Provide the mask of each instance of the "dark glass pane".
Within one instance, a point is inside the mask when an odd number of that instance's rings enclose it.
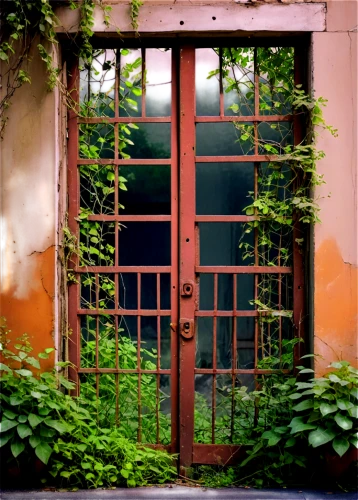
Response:
[[[248,130],[253,129],[253,124],[247,124],[243,125],[232,123],[198,123],[196,126],[196,156],[223,156],[246,155],[250,155],[254,153],[254,148],[252,142],[247,138]]]
[[[213,364],[213,318],[209,317],[198,317],[196,325],[196,368],[212,368]]]
[[[156,278],[157,280],[156,274],[151,274],[143,273],[141,276],[141,309],[157,309],[157,285]]]
[[[237,310],[251,310],[255,309],[255,305],[250,303],[254,300],[255,296],[255,276],[252,274],[241,274],[237,276]]]
[[[255,334],[255,317],[237,317],[237,352],[238,368],[247,369],[254,368],[254,352],[255,348],[254,344]]]
[[[119,289],[119,308],[128,309],[138,309],[137,298],[137,274],[131,273],[121,273],[118,275]]]
[[[90,273],[84,273],[80,275],[80,309],[92,309],[96,307],[96,279],[94,274]]]
[[[212,401],[213,379],[213,375],[203,375],[195,375],[195,396],[194,419],[194,442],[207,444],[212,443]]]
[[[95,49],[93,52],[93,58],[91,68],[82,61],[80,63],[80,115],[88,117],[101,116],[114,117],[114,94],[115,82],[116,60],[116,51],[108,49]]]
[[[235,215],[244,213],[244,208],[252,201],[249,197],[249,191],[254,191],[254,165],[251,163],[196,163],[196,213],[199,215]]]
[[[105,165],[94,164],[90,165],[79,165],[80,179],[80,207],[82,211],[84,210],[87,212],[95,214],[103,214],[114,215],[114,178],[115,178],[113,165]]]
[[[80,363],[82,368],[94,368],[96,365],[96,348],[97,326],[97,316],[81,315],[80,317],[81,333],[80,356]]]
[[[196,116],[219,116],[220,109],[219,98],[220,94],[219,79],[219,73],[208,78],[210,72],[214,72],[219,70],[219,57],[213,49],[209,48],[202,49],[196,49],[195,54],[195,78],[196,100]]]
[[[171,264],[171,245],[170,222],[127,222],[119,233],[119,265],[126,266],[166,266]]]
[[[146,49],[146,115],[156,117],[167,116],[171,116],[171,49]]]
[[[120,116],[142,116],[142,57],[140,49],[122,49],[120,52],[120,75],[119,96]]]
[[[79,157],[83,159],[114,159],[114,126],[111,124],[100,124],[80,124],[79,129]]]
[[[226,116],[249,116],[254,114],[254,48],[244,47],[242,48],[222,48],[223,58],[223,67],[224,107]]]
[[[227,369],[231,368],[232,362],[232,336],[233,318],[229,317],[217,317],[217,367],[221,369]]]
[[[292,122],[280,122],[264,123],[265,122],[258,124],[259,148],[259,154],[285,154],[285,148],[293,145],[293,129]]]
[[[171,318],[163,315],[160,319],[161,330],[160,341],[160,347],[161,351],[160,360],[160,367],[163,369],[171,369],[171,328],[170,326]]]
[[[247,234],[243,228],[243,224],[239,223],[199,223],[200,239],[200,265],[207,266],[237,266],[253,264],[253,258],[243,259],[245,251],[244,247],[239,247],[240,244],[246,244],[253,245],[253,233]]]
[[[214,281],[213,274],[200,274],[199,289],[199,310],[214,310]]]
[[[138,329],[136,316],[120,316],[118,319],[118,346],[119,368],[124,369],[136,369],[138,365],[137,358],[137,333]]]
[[[119,148],[121,153],[124,158],[143,159],[155,159],[170,158],[171,144],[171,123],[140,123],[130,129],[130,136],[125,131],[129,127],[121,125]],[[128,143],[122,144],[123,137],[125,139],[129,139],[133,144]]]
[[[218,274],[218,310],[233,310],[233,274]]]
[[[160,274],[160,309],[165,310],[170,310],[171,308],[171,275],[169,274]]]
[[[162,165],[148,165],[144,166],[136,165],[128,165],[119,167],[120,184],[119,185],[119,210],[120,214],[142,215],[166,215],[171,213],[171,181],[170,166]]]

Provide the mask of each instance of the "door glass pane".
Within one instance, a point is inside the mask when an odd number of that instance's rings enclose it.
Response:
[[[126,222],[124,227],[119,231],[119,266],[165,266],[170,265],[171,259],[171,245],[170,222]]]
[[[171,174],[169,165],[121,165],[119,169],[119,209],[119,214],[142,215],[166,215],[171,213]]]
[[[254,154],[254,146],[248,134],[252,134],[253,128],[253,124],[249,123],[245,124],[225,123],[196,123],[196,156],[223,156],[250,155]]]
[[[199,223],[200,243],[200,265],[207,266],[241,266],[253,264],[253,256],[244,259],[246,249],[242,246],[240,249],[240,244],[247,244],[252,247],[254,243],[253,233],[246,234],[242,223]]]
[[[146,49],[146,116],[160,117],[171,115],[171,49]]]
[[[248,193],[254,191],[254,163],[196,163],[196,213],[199,215],[235,215],[244,213],[244,208],[252,201]]]
[[[120,154],[123,158],[144,159],[151,159],[170,158],[171,144],[171,123],[141,123],[139,124],[134,124],[135,128],[130,128],[130,134],[129,136],[125,130],[129,126],[120,124],[121,129],[120,131],[119,150]],[[128,140],[131,142],[124,142]]]
[[[224,101],[225,116],[250,116],[254,114],[254,48],[244,47],[246,48],[222,48],[223,60],[223,79]]]
[[[213,364],[213,318],[209,317],[198,317],[196,324],[196,368],[212,368]]]
[[[220,109],[219,98],[220,94],[219,77],[219,57],[213,48],[195,49],[195,80],[196,102],[196,116],[219,116]],[[209,79],[208,76],[213,72],[218,74],[213,74]]]
[[[120,70],[119,93],[119,112],[120,116],[142,116],[142,54],[140,49],[122,49],[120,52]]]

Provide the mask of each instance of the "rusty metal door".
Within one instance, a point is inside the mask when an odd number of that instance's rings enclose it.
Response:
[[[303,293],[302,257],[294,245],[292,265],[282,264],[279,254],[273,265],[259,255],[257,233],[245,235],[244,224],[256,218],[245,213],[249,193],[257,194],[259,174],[271,158],[261,147],[279,125],[286,131],[280,147],[300,139],[293,114],[285,109],[280,113],[273,105],[267,113],[260,110],[261,82],[256,69],[256,49],[252,49],[252,70],[246,81],[251,90],[242,104],[223,86],[222,49],[200,48],[188,45],[170,49],[153,49],[149,45],[142,49],[99,50],[96,56],[96,74],[74,62],[70,69],[70,94],[80,106],[69,113],[69,227],[80,243],[80,255],[71,256],[69,266],[74,278],[69,288],[69,320],[71,332],[68,343],[69,356],[74,365],[69,372],[84,396],[103,402],[105,421],[123,428],[129,438],[180,453],[180,463],[184,468],[194,463],[224,463],[240,457],[240,438],[236,423],[235,390],[240,387],[255,388],[258,375],[275,371],[260,364],[273,337],[281,357],[283,338],[302,335]],[[274,334],[270,324],[263,326],[258,323],[262,313],[256,303],[259,287],[265,284],[265,276],[275,277],[275,309],[293,311],[293,330],[278,313]],[[254,138],[250,148],[237,131],[239,127],[249,127]],[[207,74],[217,68],[214,79],[208,81]],[[249,246],[252,250],[248,259],[243,255]],[[108,360],[108,349],[112,349],[113,359]],[[98,246],[99,232],[104,244]],[[122,96],[131,91],[129,100]],[[128,142],[128,134],[136,138]],[[291,302],[295,292],[295,308]]]
[[[234,391],[243,387],[249,391],[257,387],[257,375],[273,373],[275,366],[263,364],[265,356],[270,357],[274,345],[281,358],[283,340],[299,334],[303,308],[300,296],[302,289],[301,257],[290,233],[286,245],[293,249],[293,263],[297,272],[292,277],[292,266],[278,255],[274,262],[267,262],[259,253],[257,231],[246,235],[244,224],[255,219],[253,215],[246,215],[244,207],[248,204],[249,192],[254,196],[258,189],[258,179],[270,158],[262,145],[271,143],[272,134],[285,131],[277,141],[279,149],[297,140],[297,130],[293,136],[293,115],[283,106],[269,106],[263,95],[263,79],[258,76],[256,49],[252,49],[251,75],[243,75],[250,90],[244,102],[239,102],[229,89],[224,92],[223,58],[222,49],[198,48],[187,46],[180,50],[180,242],[180,367],[179,371],[180,403],[180,462],[183,467],[196,463],[227,463],[240,458],[240,431],[237,427],[238,411]],[[259,319],[264,314],[257,303],[259,287],[264,288],[268,278],[275,283],[275,303],[272,307],[278,310],[274,324],[260,324]],[[208,70],[215,70],[216,78],[208,81]],[[248,148],[247,143],[248,129],[254,139]],[[293,314],[293,326],[286,323],[287,315]],[[292,301],[292,289],[297,293],[294,311]],[[245,251],[248,247],[252,249],[248,259]]]

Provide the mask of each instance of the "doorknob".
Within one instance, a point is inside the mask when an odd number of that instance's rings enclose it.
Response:
[[[194,321],[189,319],[182,318],[181,320],[180,318],[180,332],[183,337],[187,339],[193,338],[194,334]]]

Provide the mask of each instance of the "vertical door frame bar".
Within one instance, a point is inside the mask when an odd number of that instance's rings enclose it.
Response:
[[[180,260],[180,283],[190,281],[195,283],[195,142],[195,50],[194,46],[183,46],[180,51],[180,174],[180,204],[179,221],[180,233],[179,238]],[[180,359],[179,376],[180,386],[179,390],[180,456],[180,466],[183,468],[191,466],[193,459],[195,379],[194,371],[195,367],[195,349],[196,343],[194,334],[190,339],[180,336],[179,347]],[[191,326],[195,332],[194,317],[196,305],[196,295],[195,290],[191,296],[180,296],[180,329],[183,321],[191,321]]]

